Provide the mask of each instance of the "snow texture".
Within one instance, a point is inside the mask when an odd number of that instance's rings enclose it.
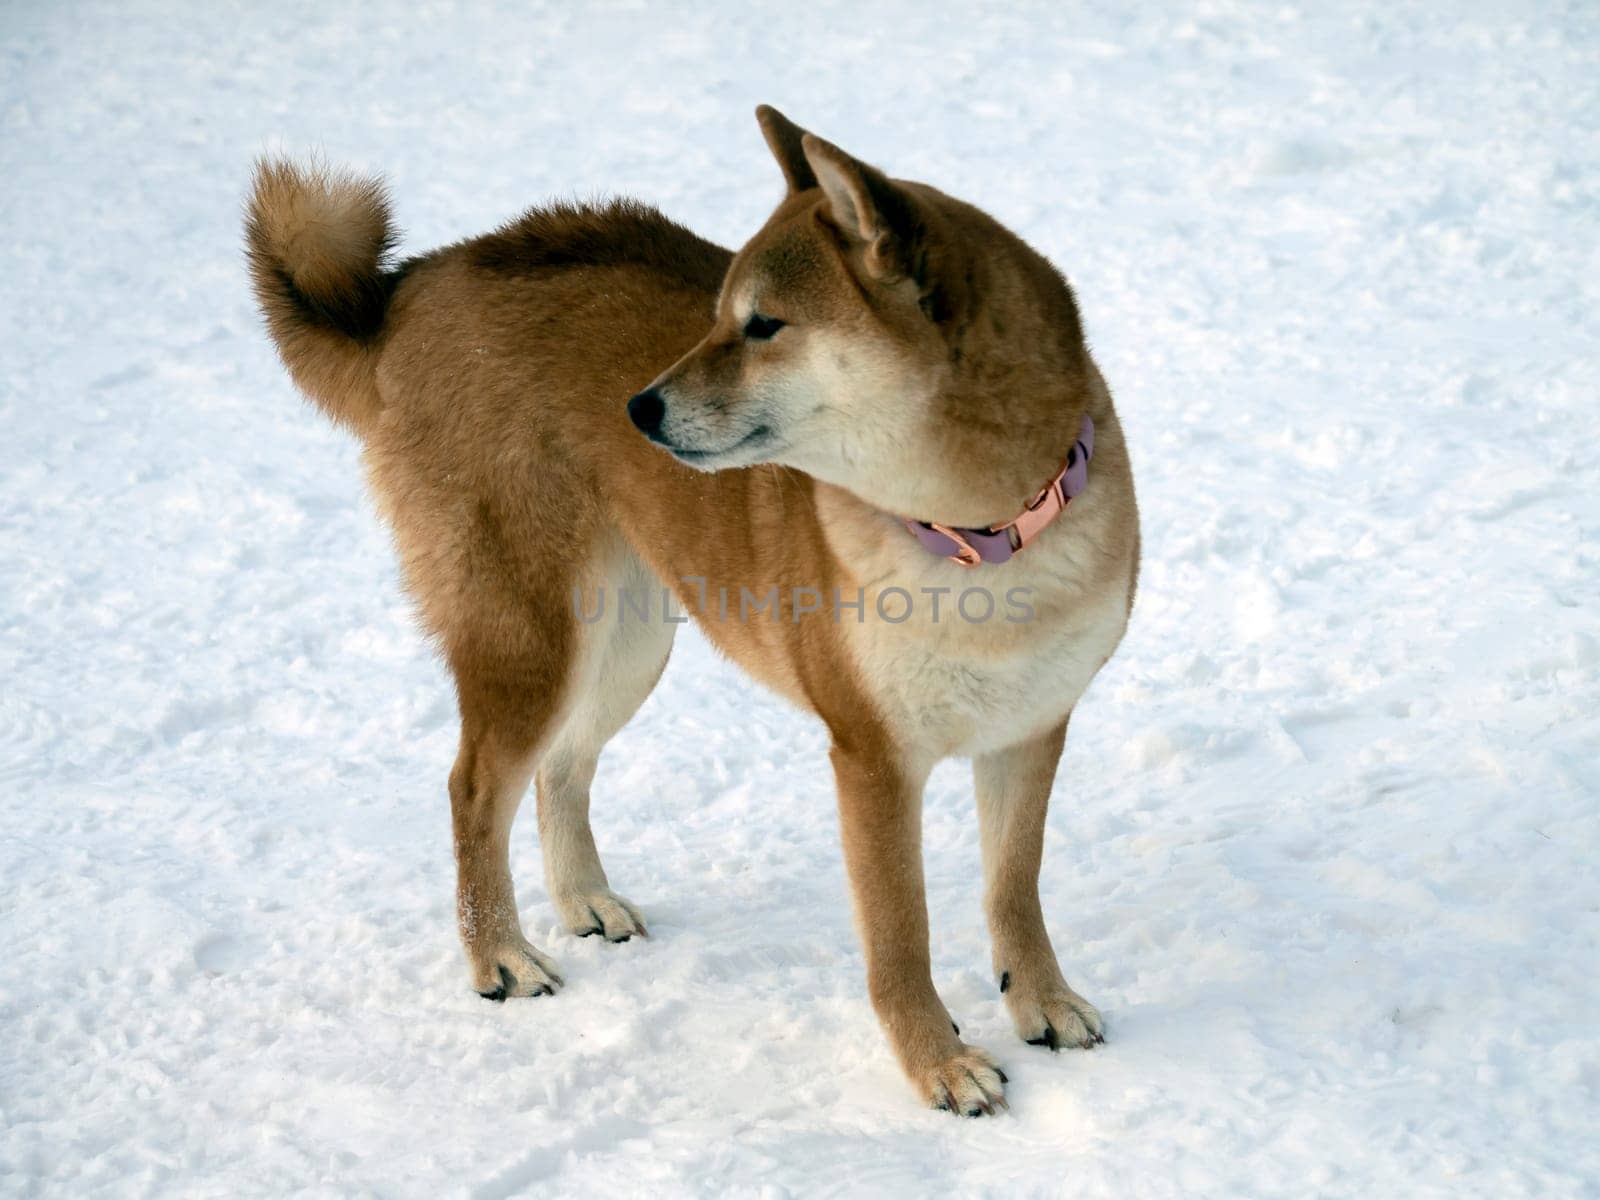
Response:
[[[1600,20],[1591,4],[1234,3],[958,11],[944,5],[546,6],[12,3],[0,7],[0,781],[0,1194],[453,1195],[1594,1196],[1600,1193],[1600,621]],[[454,929],[445,779],[457,738],[450,683],[415,630],[352,443],[295,397],[261,330],[241,268],[239,202],[258,151],[309,149],[390,176],[411,251],[488,229],[541,198],[626,192],[733,246],[754,231],[781,191],[750,111],[762,100],[896,174],[926,180],[992,210],[1069,272],[1131,440],[1146,525],[1144,587],[1126,643],[1080,706],[1054,796],[1041,891],[1068,977],[1108,1015],[1108,1045],[1054,1056],[1014,1038],[989,973],[968,770],[952,762],[930,784],[925,841],[936,982],[967,1037],[993,1050],[1011,1074],[1011,1116],[970,1122],[918,1108],[873,1019],[848,908],[822,733],[684,635],[662,685],[602,761],[594,826],[613,882],[643,907],[654,936],[617,947],[559,932],[525,812],[513,856],[526,930],[570,981],[559,997],[491,1006],[470,993]]]

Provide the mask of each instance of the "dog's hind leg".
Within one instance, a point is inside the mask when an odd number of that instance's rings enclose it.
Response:
[[[986,884],[985,905],[991,932],[993,969],[1016,1029],[1025,1041],[1055,1049],[1068,1044],[1087,1048],[1104,1038],[1100,1013],[1065,982],[1044,924],[1037,888],[1049,796],[1066,731],[1065,722],[1056,729],[1017,746],[976,758],[974,772]]]
[[[590,788],[601,749],[628,721],[658,681],[669,655],[676,625],[667,619],[663,589],[635,553],[619,539],[608,549],[590,592],[577,600],[585,622],[579,625],[580,646],[568,684],[568,703],[537,770],[538,820],[548,893],[568,931],[581,936],[598,935],[617,943],[647,933],[640,913],[629,901],[612,891],[598,855],[589,820]]]
[[[454,846],[458,872],[457,909],[459,931],[469,963],[473,989],[490,999],[551,994],[562,982],[554,963],[527,943],[521,928],[509,865],[509,841],[512,824],[557,708],[562,677],[563,638],[558,631],[552,653],[519,662],[488,656],[472,656],[455,647],[451,655],[462,713],[461,747],[449,780]]]

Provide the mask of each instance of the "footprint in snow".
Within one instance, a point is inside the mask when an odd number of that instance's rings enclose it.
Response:
[[[196,965],[205,974],[214,976],[226,974],[239,970],[249,962],[251,955],[247,948],[238,938],[226,933],[216,932],[202,937],[195,945],[193,954]]]

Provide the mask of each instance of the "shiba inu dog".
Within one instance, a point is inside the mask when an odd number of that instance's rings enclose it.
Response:
[[[1135,592],[1140,537],[1129,459],[1110,395],[1085,345],[1073,293],[1055,267],[987,215],[924,184],[892,179],[764,107],[756,114],[788,189],[768,221],[737,254],[712,245],[637,202],[537,208],[493,233],[393,265],[389,206],[379,183],[281,161],[260,163],[246,221],[249,269],[272,336],[295,383],[330,416],[363,439],[368,476],[401,555],[406,584],[456,679],[461,719],[460,753],[450,776],[459,926],[474,989],[494,1000],[550,994],[562,985],[556,964],[522,936],[507,859],[513,817],[532,780],[548,891],[568,930],[617,942],[646,934],[641,912],[612,888],[590,834],[589,791],[599,755],[660,678],[676,626],[671,620],[594,620],[577,596],[671,588],[713,643],[757,679],[819,717],[829,731],[844,850],[865,955],[869,993],[895,1054],[924,1102],[972,1116],[1003,1106],[1005,1077],[987,1051],[964,1043],[932,983],[920,848],[920,796],[931,767],[949,755],[973,760],[994,977],[1020,1036],[1032,1045],[1089,1047],[1102,1039],[1102,1018],[1062,977],[1036,891],[1048,798],[1073,705],[1121,640]]]

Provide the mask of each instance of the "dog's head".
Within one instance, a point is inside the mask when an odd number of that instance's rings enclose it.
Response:
[[[1038,423],[1026,416],[1032,400],[1012,405],[1003,395],[1040,385],[1017,377],[1068,369],[1083,346],[1070,293],[1050,264],[987,216],[924,185],[893,180],[763,106],[757,118],[788,185],[788,194],[756,236],[734,257],[718,297],[713,328],[700,343],[628,403],[629,415],[642,432],[687,464],[708,471],[766,463],[790,465],[887,507],[916,512],[929,496],[918,480],[942,471],[981,473],[970,459],[975,439],[1028,437]],[[1065,451],[1051,443],[1040,464]],[[1029,480],[1044,468],[1024,467]]]

